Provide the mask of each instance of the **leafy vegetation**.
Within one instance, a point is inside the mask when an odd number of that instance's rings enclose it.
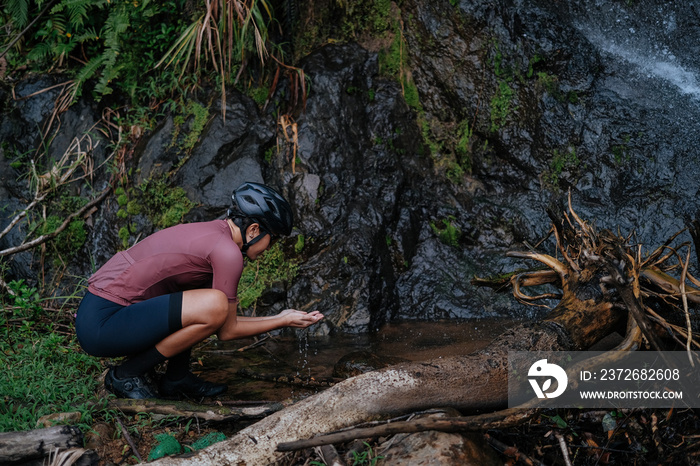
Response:
[[[572,170],[578,167],[580,162],[576,154],[576,151],[574,147],[570,147],[564,151],[554,150],[549,169],[543,176],[545,181],[553,187],[558,188],[561,174],[565,171]]]
[[[462,234],[461,230],[453,222],[457,219],[452,216],[442,220],[442,226],[433,222],[430,223],[431,228],[435,234],[439,237],[440,241],[447,245],[455,247],[459,247],[459,240]]]
[[[101,371],[100,360],[88,356],[80,351],[74,338],[59,333],[56,324],[57,318],[44,311],[39,294],[36,289],[19,280],[8,284],[13,293],[2,298],[2,310],[0,314],[0,327],[3,333],[0,343],[0,364],[4,373],[0,380],[0,432],[27,430],[35,428],[39,418],[44,415],[63,412],[80,412],[80,425],[84,428],[91,423],[93,416],[104,409],[104,405],[94,398],[97,382],[97,376]]]
[[[249,262],[244,268],[238,287],[238,295],[240,307],[246,309],[255,305],[258,299],[267,288],[272,284],[279,281],[288,281],[292,279],[296,276],[298,269],[298,265],[295,261],[286,259],[280,243],[276,243],[254,262]]]
[[[151,218],[155,226],[161,229],[181,223],[185,215],[194,207],[194,203],[188,198],[184,189],[178,186],[174,187],[170,186],[167,176],[164,176],[159,178],[146,180],[139,188],[140,194],[140,198],[143,202],[147,213]]]
[[[36,70],[63,69],[72,77],[70,92],[74,100],[88,87],[97,101],[117,90],[131,97],[133,105],[153,106],[172,96],[184,96],[199,86],[201,78],[213,79],[222,85],[234,82],[240,70],[256,55],[263,64],[268,54],[268,28],[273,14],[266,1],[246,2],[238,0],[218,0],[207,4],[182,0],[153,1],[105,0],[8,0],[3,8],[0,22],[9,32],[4,45],[13,69],[25,64]],[[204,44],[195,44],[199,37],[204,38]]]
[[[180,142],[179,140],[178,147],[183,151],[188,153],[193,149],[199,138],[209,118],[209,110],[201,104],[190,99],[179,114],[175,116],[174,121],[175,129],[172,136],[172,145],[175,145],[183,127],[188,120],[190,121],[184,136]]]

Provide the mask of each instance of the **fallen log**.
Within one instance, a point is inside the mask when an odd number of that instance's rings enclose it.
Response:
[[[83,435],[79,428],[74,426],[63,425],[29,431],[0,433],[0,464],[7,465],[46,458],[57,449],[66,450],[83,446]]]

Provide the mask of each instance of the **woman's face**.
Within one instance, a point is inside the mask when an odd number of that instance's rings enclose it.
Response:
[[[271,238],[269,234],[265,234],[265,236],[257,242],[249,247],[246,252],[246,257],[250,260],[256,260],[258,256],[264,252],[269,247],[271,242]],[[259,229],[257,233],[253,238],[253,239],[260,234]]]

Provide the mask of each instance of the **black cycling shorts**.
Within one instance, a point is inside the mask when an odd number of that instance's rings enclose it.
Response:
[[[80,345],[89,354],[100,357],[110,357],[127,356],[139,353],[154,346],[164,338],[182,328],[182,291],[153,298],[126,306],[105,299],[88,292],[81,302],[77,312],[76,323],[76,332]]]

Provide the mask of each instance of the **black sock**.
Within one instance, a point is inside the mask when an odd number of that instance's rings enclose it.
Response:
[[[158,364],[164,362],[167,358],[160,353],[155,347],[151,348],[129,359],[116,368],[114,374],[117,378],[122,379],[126,377],[133,377],[142,375]]]
[[[170,358],[169,358],[165,376],[172,381],[180,380],[186,376],[189,372],[189,366],[191,353],[191,349],[188,349]]]

